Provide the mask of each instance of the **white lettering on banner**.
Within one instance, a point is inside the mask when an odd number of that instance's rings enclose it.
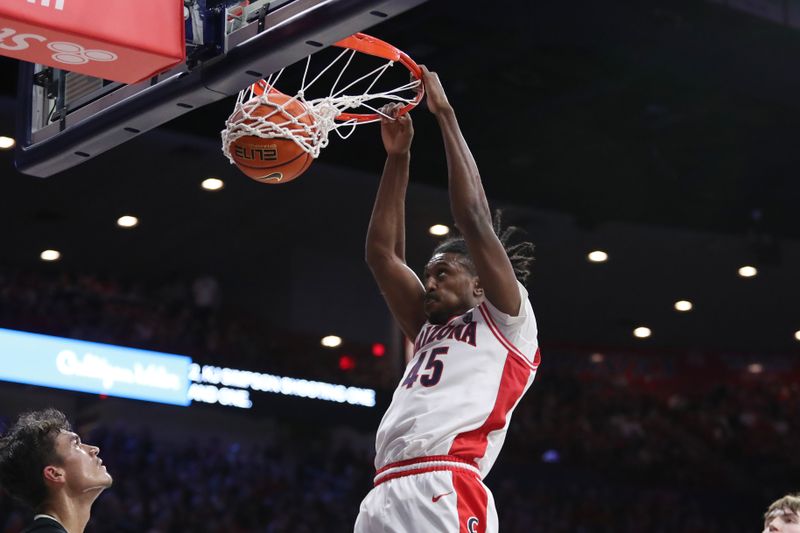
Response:
[[[347,392],[347,403],[355,405],[374,406],[375,404],[375,390],[353,387],[348,387]]]
[[[220,383],[219,368],[211,366],[202,366],[202,381],[207,383],[218,384]]]
[[[56,0],[54,7],[57,10],[64,10],[64,4],[65,0]],[[50,7],[50,0],[41,0],[41,7]],[[26,0],[30,4],[36,4],[38,0]]]
[[[86,49],[82,46],[74,43],[64,42],[51,42],[46,45],[50,50],[56,52],[51,57],[56,61],[63,63],[72,65],[88,63],[90,61],[108,62],[117,60],[118,56],[112,52],[98,49]]]
[[[200,365],[194,363],[190,364],[189,376],[189,380],[193,382],[200,382],[200,375],[201,369]]]
[[[213,385],[205,385],[194,383],[189,388],[188,395],[190,400],[211,404],[218,403],[222,405],[231,406],[242,408],[251,408],[252,406],[248,391],[244,390],[231,389],[224,387],[220,389]]]
[[[49,50],[54,52],[51,56],[52,60],[68,65],[76,65],[85,64],[91,61],[102,62],[109,62],[118,60],[118,55],[110,51],[99,49],[87,49],[80,44],[60,41],[54,41],[46,45]],[[31,45],[30,41],[45,42],[49,40],[44,36],[30,33],[18,34],[13,28],[0,28],[0,48],[11,51],[27,50]],[[10,40],[11,45],[3,41]]]
[[[164,366],[154,364],[144,365],[138,362],[134,363],[132,368],[114,366],[105,358],[88,352],[81,357],[71,350],[63,350],[56,355],[56,368],[62,375],[96,379],[101,381],[104,389],[109,390],[117,383],[125,383],[160,389],[173,390],[179,390],[181,386],[180,376],[169,372]]]
[[[205,385],[194,383],[190,385],[188,393],[189,398],[193,401],[198,401],[212,404],[217,403],[219,394],[219,389],[212,385]]]
[[[30,47],[28,40],[34,40],[42,42],[47,41],[47,38],[41,35],[33,34],[17,34],[16,30],[9,28],[2,28],[0,31],[0,48],[12,51],[24,50]],[[10,37],[12,44],[14,45],[9,45],[3,42]]]
[[[223,404],[222,391],[248,392],[244,390],[238,391],[235,389],[249,389],[254,391],[274,393],[369,407],[375,406],[375,391],[370,389],[278,376],[256,372],[207,365],[203,366],[193,362],[188,376],[193,383],[190,389],[190,398],[197,401]],[[247,395],[248,408],[252,404]],[[243,406],[233,402],[227,405]],[[237,401],[244,403],[244,396]]]
[[[241,408],[248,408],[252,407],[252,403],[249,398],[249,391],[233,389],[223,387],[223,388],[219,390],[219,403],[228,406],[233,406]]]

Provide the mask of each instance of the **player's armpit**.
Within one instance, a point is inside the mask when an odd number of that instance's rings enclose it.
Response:
[[[419,332],[426,321],[423,304],[425,291],[421,282],[415,273],[403,262],[399,258],[390,256],[378,257],[373,256],[368,259],[368,264],[386,302],[392,314],[399,324],[404,334],[413,342]]]
[[[458,228],[465,240],[475,267],[486,298],[498,310],[510,316],[518,316],[521,304],[521,299],[517,281],[513,267],[503,246],[496,234],[489,220],[477,216],[458,221]]]

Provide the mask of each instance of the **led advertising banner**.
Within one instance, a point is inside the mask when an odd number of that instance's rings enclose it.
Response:
[[[201,366],[195,363],[191,365],[189,377],[192,382],[189,391],[190,398],[194,401],[247,409],[252,407],[253,403],[249,392],[263,392],[367,407],[374,407],[376,403],[376,390],[280,376],[263,373],[207,365]]]
[[[186,406],[190,404],[189,393],[189,372],[192,361],[189,357],[77,340],[10,330],[0,328],[0,380],[154,402]]]
[[[376,406],[376,390],[236,369],[193,363],[190,357],[5,329],[0,328],[0,381],[5,381],[154,402],[186,406],[195,402],[247,409],[253,406],[251,392],[276,394],[367,407]]]

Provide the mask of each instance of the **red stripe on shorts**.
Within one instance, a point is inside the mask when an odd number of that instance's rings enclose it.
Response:
[[[463,474],[459,472],[453,472],[452,476],[453,484],[457,498],[457,505],[459,524],[459,533],[485,533],[486,529],[488,500],[488,495],[477,477],[469,474]]]

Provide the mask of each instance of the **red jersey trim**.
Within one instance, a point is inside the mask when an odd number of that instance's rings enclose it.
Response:
[[[518,364],[512,364],[513,358],[507,357],[504,366],[495,402],[491,412],[482,425],[475,429],[456,435],[448,454],[457,456],[463,459],[475,461],[485,456],[488,445],[488,437],[491,432],[499,430],[506,426],[509,414],[521,397],[524,392],[531,374],[529,367]]]
[[[435,456],[424,456],[387,464],[376,471],[376,476],[390,469],[394,468],[403,467],[415,464],[426,463],[437,461],[441,461],[466,464],[476,468],[475,462],[451,455],[439,455]]]
[[[529,359],[501,333],[484,302],[478,306],[478,308],[483,316],[490,330],[498,340],[509,352],[522,359],[525,364],[533,370],[537,370],[540,358],[538,346],[535,354],[533,362]]]
[[[432,472],[439,471],[450,471],[462,473],[467,473],[472,475],[479,479],[479,475],[469,470],[466,470],[450,466],[436,466],[434,467],[428,467],[388,474],[379,478],[376,476],[374,483],[374,487],[393,479]]]
[[[437,471],[449,471],[470,474],[480,479],[480,472],[474,462],[451,456],[427,456],[393,463],[387,465],[378,470],[374,478],[374,486],[377,486],[389,480],[404,477]]]

